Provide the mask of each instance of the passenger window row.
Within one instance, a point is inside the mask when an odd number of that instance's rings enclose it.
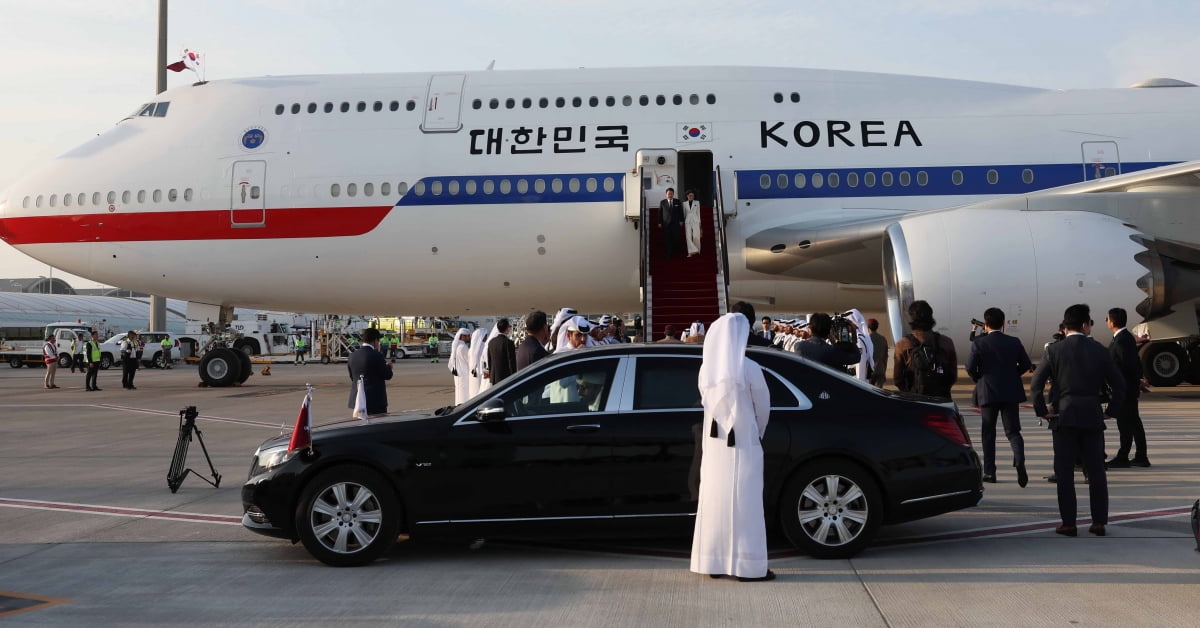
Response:
[[[541,96],[536,102],[536,107],[541,109],[570,107],[579,108],[586,106],[594,108],[602,106],[609,107],[617,106],[617,97],[609,95],[604,97],[591,96],[584,100],[583,96],[566,97],[560,96],[553,99]],[[535,102],[532,97],[525,97],[519,100],[512,98],[501,99],[493,98],[486,100],[486,106],[490,109],[513,109],[517,108],[528,109],[534,108]],[[653,97],[654,105],[665,106],[669,102],[677,107],[684,104],[685,96],[679,93],[669,97],[661,93]],[[685,98],[689,105],[701,105],[701,95],[693,93]],[[651,96],[643,94],[637,97],[637,104],[644,107],[651,105]],[[620,100],[621,105],[627,107],[633,106],[635,101],[633,95],[624,95]],[[485,100],[476,98],[472,102],[472,108],[476,110],[483,109]],[[715,105],[716,95],[711,93],[702,98],[709,105]]]
[[[861,173],[854,171],[844,173],[828,172],[796,173],[792,175],[785,173],[779,173],[774,176],[765,172],[759,176],[760,189],[785,189],[792,187],[799,189],[810,187],[817,189],[824,187],[837,188],[844,182],[847,187],[855,188],[861,185],[871,189],[878,184],[884,187],[890,187],[896,184],[903,187],[911,186],[914,177],[908,170],[897,173],[886,171],[881,172],[869,171]],[[965,177],[962,170],[952,170],[951,181],[953,185],[957,186],[965,184]],[[915,180],[917,186],[926,186],[930,182],[927,171],[916,171]],[[987,184],[994,185],[1000,182],[999,171],[990,168],[986,174]],[[1032,184],[1035,179],[1032,169],[1022,169],[1021,179],[1024,184]]]
[[[310,102],[305,105],[298,103],[292,103],[290,107],[284,104],[277,104],[275,108],[275,115],[282,115],[290,109],[291,114],[298,114],[302,111],[312,114],[321,111],[325,113],[332,113],[336,110],[342,113],[349,113],[352,108],[357,112],[365,112],[369,109],[374,112],[381,112],[385,106],[384,102],[377,100],[370,104],[365,101],[359,101],[354,104],[344,101],[337,105],[332,102],[324,102],[322,106],[315,102]],[[401,106],[400,101],[393,100],[386,105],[388,110],[394,112],[399,110]],[[409,99],[404,104],[405,110],[410,112],[416,109],[416,99]]]
[[[81,207],[90,205],[97,206],[118,203],[118,191],[109,191],[102,197],[101,192],[83,193],[73,194],[69,193],[61,195],[61,206],[68,207],[75,205]],[[155,189],[148,194],[146,190],[139,190],[135,193],[129,190],[125,190],[119,193],[119,200],[121,204],[128,205],[135,202],[139,204],[147,202],[147,197],[151,198],[153,203],[162,203],[164,192],[160,189]],[[40,208],[47,204],[52,208],[59,206],[60,198],[59,194],[50,194],[47,199],[46,195],[24,196],[22,203],[22,208],[29,208],[32,202],[34,207]],[[171,188],[166,191],[167,202],[175,203],[179,197],[178,189]],[[183,201],[190,202],[193,198],[193,188],[184,188],[183,193]]]
[[[415,196],[468,195],[482,194],[487,195],[499,194],[504,195],[511,194],[514,190],[519,194],[527,194],[531,190],[538,195],[549,191],[557,195],[566,191],[573,194],[583,192],[593,193],[600,189],[612,193],[620,184],[615,177],[608,176],[601,179],[596,177],[573,177],[565,178],[555,177],[548,180],[540,177],[530,179],[519,177],[511,179],[506,177],[492,178],[463,178],[437,179],[427,182],[422,180],[414,184],[411,191]],[[354,183],[333,183],[330,187],[330,195],[335,198],[344,195],[348,197],[373,196],[375,192],[375,184],[367,182],[361,185]],[[396,185],[396,196],[403,196],[409,191],[407,183],[402,182]],[[384,182],[378,188],[379,196],[391,195],[390,183]]]

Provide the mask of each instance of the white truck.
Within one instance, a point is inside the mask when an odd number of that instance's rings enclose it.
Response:
[[[8,363],[11,368],[44,366],[43,349],[46,337],[53,335],[58,353],[58,362],[60,367],[70,367],[72,359],[72,343],[77,342],[76,351],[82,354],[82,344],[90,339],[91,327],[77,322],[57,322],[46,325],[41,339],[9,342],[0,342],[0,359]]]

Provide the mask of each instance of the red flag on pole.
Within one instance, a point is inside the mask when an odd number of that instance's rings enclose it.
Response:
[[[288,453],[304,448],[311,448],[312,444],[311,433],[311,412],[310,408],[312,392],[309,387],[303,402],[292,434],[289,442]]]
[[[174,72],[180,72],[186,69],[188,69],[184,61],[180,60],[170,64],[165,68]]]

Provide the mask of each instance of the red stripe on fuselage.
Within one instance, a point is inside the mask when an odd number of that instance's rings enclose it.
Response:
[[[0,218],[0,238],[11,245],[98,242],[269,239],[355,236],[369,232],[379,224],[393,207],[389,205],[363,207],[279,208],[265,210],[265,219],[262,226],[235,226],[231,210],[187,210],[156,212],[123,212]],[[238,221],[253,220],[246,210],[237,210]]]

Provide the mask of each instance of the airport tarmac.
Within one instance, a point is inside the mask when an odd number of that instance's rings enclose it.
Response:
[[[711,579],[688,572],[688,539],[637,543],[526,544],[492,540],[478,548],[402,542],[384,559],[356,570],[324,567],[299,546],[253,534],[240,526],[240,492],[255,446],[293,425],[307,381],[315,386],[314,417],[318,424],[347,416],[348,379],[344,365],[272,366],[271,376],[253,375],[242,388],[199,389],[195,367],[139,371],[136,391],[121,390],[119,369],[100,372],[101,392],[84,392],[82,375],[59,369],[57,390],[42,389],[43,369],[0,369],[0,623],[62,625],[230,624],[279,625],[344,623],[419,626],[709,626],[826,626],[1194,626],[1200,613],[1200,556],[1190,535],[1187,511],[1199,495],[1200,387],[1162,388],[1142,398],[1152,468],[1109,471],[1112,516],[1107,537],[1054,535],[1058,520],[1054,486],[1043,479],[1051,467],[1050,435],[1025,407],[1021,412],[1032,483],[1022,490],[1007,466],[976,508],[882,529],[878,542],[854,559],[821,561],[796,554],[780,540],[772,541],[774,582],[753,584]],[[179,409],[196,405],[203,438],[221,479],[218,489],[191,475],[173,495],[164,481],[177,435]],[[443,362],[400,361],[388,389],[392,410],[437,407],[451,402],[450,377]],[[206,477],[210,474],[198,443],[192,443],[187,465]],[[965,413],[978,448],[979,414],[966,408]],[[1079,484],[1082,532],[1087,524],[1086,485]],[[961,406],[970,398],[967,385],[954,390]],[[1115,449],[1116,427],[1107,432],[1110,453]],[[998,450],[1005,461],[1008,446],[1001,435]]]

